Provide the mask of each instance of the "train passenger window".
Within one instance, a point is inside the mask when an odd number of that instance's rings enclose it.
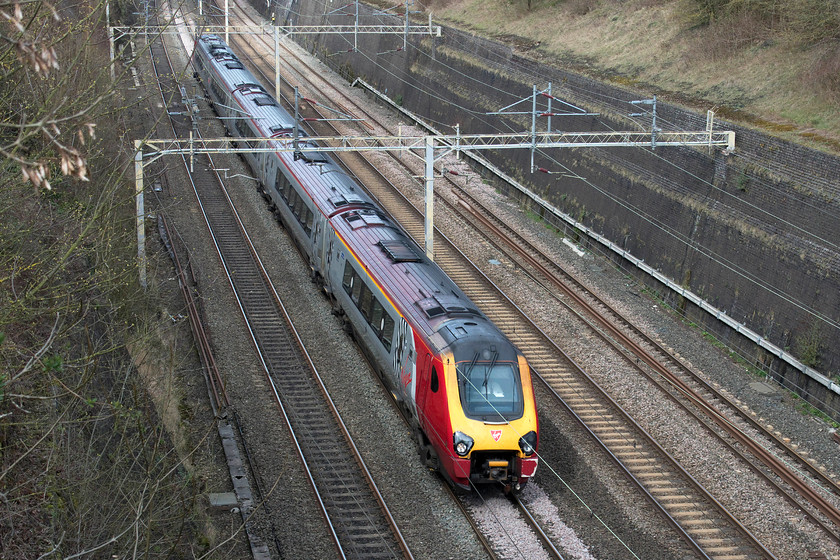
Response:
[[[282,195],[283,182],[285,178],[280,169],[278,168],[275,175],[275,184],[274,184],[276,191]]]
[[[374,299],[372,309],[371,316],[369,320],[371,326],[376,334],[379,335],[381,332],[383,325],[383,318],[382,318],[384,310],[381,303],[376,299]]]
[[[311,210],[307,208],[306,223],[305,228],[307,235],[311,234],[313,228],[314,220],[314,215]]]
[[[222,101],[226,101],[226,93],[223,92],[216,82],[211,79],[210,84],[210,88],[216,97],[218,99]]]
[[[343,271],[342,286],[373,330],[385,348],[386,352],[390,352],[395,323],[383,305],[352,267],[348,260]]]
[[[245,121],[240,118],[239,118],[235,120],[235,127],[237,130],[240,136],[244,136],[246,135],[245,128],[246,126],[244,122]]]
[[[354,272],[351,265],[349,261],[346,261],[342,284],[348,294],[350,294],[353,286],[355,277]]]
[[[294,205],[293,212],[295,216],[299,218],[304,205],[303,200],[295,190],[294,197]]]
[[[383,319],[383,326],[381,330],[381,334],[380,339],[385,347],[386,351],[390,352],[395,324],[391,316],[386,313]]]
[[[439,379],[437,369],[433,366],[431,375],[430,388],[433,393],[438,392],[439,388]]]
[[[368,322],[370,322],[371,314],[371,307],[373,299],[373,295],[367,285],[363,285],[359,301],[359,308],[362,314]]]

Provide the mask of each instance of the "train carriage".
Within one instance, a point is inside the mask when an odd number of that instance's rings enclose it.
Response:
[[[246,154],[246,160],[260,180],[273,208],[296,242],[324,290],[412,423],[425,464],[439,471],[458,488],[468,489],[477,483],[496,482],[516,490],[533,476],[537,465],[538,421],[529,367],[524,357],[396,223],[328,156],[306,140],[305,132],[298,130],[299,153],[269,152]],[[278,145],[288,146],[294,138],[294,118],[276,104],[219,37],[205,34],[197,39],[193,57],[195,71],[231,134],[252,146],[252,137],[272,137]]]

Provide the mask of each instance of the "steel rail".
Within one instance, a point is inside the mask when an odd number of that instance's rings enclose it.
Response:
[[[228,274],[228,280],[231,284],[241,311],[246,318],[248,328],[255,346],[260,351],[259,358],[264,365],[269,366],[268,362],[264,357],[259,334],[253,327],[252,320],[247,312],[248,304],[242,299],[242,293],[236,284],[244,276],[239,269],[240,274],[237,280],[233,280],[229,261],[231,253],[224,250],[223,246],[226,242],[219,237],[219,232],[215,230],[213,214],[215,210],[209,212],[203,199],[208,193],[199,193],[196,188],[196,195],[207,225],[212,233],[213,242],[222,261],[222,265]],[[309,460],[300,447],[299,437],[293,430],[292,435],[298,448],[299,455],[307,470],[313,490],[322,506],[322,511],[326,516],[326,521],[337,548],[343,557],[348,557],[346,546],[351,542],[358,542],[358,537],[349,537],[354,532],[343,529],[343,536],[339,536],[332,519],[327,511],[328,507],[319,491],[308,465]],[[402,536],[381,495],[373,482],[370,474],[353,442],[351,437],[347,443],[355,452],[355,458],[367,477],[367,484],[376,495],[378,506],[388,521],[390,532],[394,537],[401,552],[400,556],[406,558],[413,558],[407,544]],[[275,396],[291,431],[293,419],[280,401],[280,394],[273,379],[269,379],[270,384],[274,387]],[[236,219],[239,228],[243,227],[227,194],[223,192],[223,197]],[[339,439],[349,438],[349,433],[340,418],[335,417],[341,426],[340,430],[344,437]],[[370,553],[369,548],[366,552],[350,551],[349,557],[367,557]],[[335,407],[327,395],[327,400],[333,414],[337,414]],[[260,262],[261,273],[264,279],[268,277]],[[274,299],[279,302],[279,297],[271,285]],[[298,346],[302,348],[302,343],[295,332]],[[384,537],[379,529],[375,534],[379,534],[380,540]],[[306,361],[314,367],[307,353]],[[321,391],[326,393],[326,388],[321,384]],[[247,239],[247,231],[242,233]],[[266,371],[271,371],[271,367],[266,367]],[[212,161],[209,167],[213,168]],[[251,250],[246,249],[249,255]],[[285,318],[288,322],[288,314]],[[355,495],[354,500],[359,499]],[[353,547],[359,548],[358,544]],[[237,250],[232,253],[239,253]]]
[[[667,514],[667,510],[663,509],[662,510],[666,517],[673,521],[673,525],[677,530],[681,532],[684,539],[688,542],[693,545],[700,555],[701,554],[704,558],[711,558],[703,552],[702,547],[699,543],[692,538],[688,533],[686,533],[684,528],[671,517]],[[746,528],[742,525],[727,512],[728,515],[733,522],[736,527],[743,533],[749,536],[750,542],[754,543],[753,546],[759,547],[763,550],[763,546],[759,543],[757,541]],[[762,553],[761,558],[773,558],[773,555],[765,549]],[[646,492],[643,485],[641,481],[635,478],[633,478],[636,484],[640,486]],[[686,472],[686,476],[695,484],[702,488],[697,481],[692,478]],[[485,277],[481,271],[476,269],[478,273],[483,276],[486,281],[492,283]],[[722,506],[712,498],[712,502],[716,504],[720,509]],[[395,191],[397,196],[404,197],[399,191]],[[438,235],[446,239],[441,232],[437,231]],[[373,193],[370,194],[377,200],[379,198]],[[419,215],[419,211],[412,206],[412,210],[414,210]],[[383,207],[388,208],[388,204],[383,204]],[[676,461],[672,457],[668,456],[672,461]],[[398,218],[398,220],[404,224],[406,223]],[[447,240],[446,240],[451,246],[453,244]],[[658,505],[655,499],[653,503]],[[365,164],[370,165],[364,160],[363,160]],[[651,495],[646,493],[649,497],[653,497]],[[515,306],[512,302],[508,302],[510,303]],[[460,255],[465,259],[467,258]],[[590,432],[594,435],[594,432]],[[394,210],[389,210],[392,212]],[[458,249],[453,249],[456,251]],[[724,511],[726,511],[725,509],[724,507]],[[475,299],[475,297],[472,298]],[[406,201],[407,203],[407,198]],[[451,275],[451,270],[450,273]]]
[[[197,280],[190,260],[187,264],[192,282],[188,283],[172,233],[175,227],[169,228],[163,212],[158,215],[164,231],[161,236],[176,267],[180,285],[187,307],[191,328],[201,356],[204,376],[207,383],[209,401],[215,417],[218,431],[242,519],[245,532],[254,560],[270,560],[270,553],[267,546],[257,534],[252,517],[254,510],[250,483],[242,466],[238,446],[245,450],[247,463],[261,500],[264,494],[259,475],[235,410],[231,405],[224,381],[217,368],[213,351],[202,320],[202,311],[194,292],[197,288]],[[169,53],[164,42],[160,41],[148,45],[156,86],[165,107],[169,107],[173,102],[175,87],[171,88],[173,97],[168,98],[164,90],[164,80],[169,87],[177,85]],[[186,160],[182,155],[181,159],[191,185],[195,188],[195,181]],[[170,128],[177,134],[178,126],[177,117],[168,112]],[[275,527],[272,519],[270,530],[277,546]],[[162,72],[159,66],[160,62],[166,65]],[[237,440],[234,428],[240,436]],[[262,507],[267,510],[267,504]]]
[[[559,560],[564,560],[564,558],[559,550],[554,545],[550,538],[536,519],[524,503],[520,500],[518,496],[511,494],[509,497],[514,504],[523,514],[526,520],[533,530],[535,531],[550,555]]]
[[[554,268],[576,285],[576,289],[569,286],[544,264],[553,262],[517,234],[516,242],[510,240],[512,232],[503,222],[489,218],[493,213],[462,189],[458,196],[468,196],[470,201],[462,201],[461,206],[488,231],[499,237],[505,246],[493,243],[507,253],[513,252],[588,313],[606,332],[593,328],[594,332],[605,342],[614,347],[627,362],[656,384],[660,382],[626,352],[641,360],[707,417],[743,446],[756,458],[828,518],[835,526],[840,527],[840,511],[798,476],[777,457],[738,427],[678,374],[673,372],[631,336],[641,338],[644,343],[658,350],[660,355],[671,357],[667,351],[634,326],[629,320],[589,290],[585,289],[579,281],[554,262]],[[730,409],[741,420],[747,422],[764,437],[773,442],[784,452],[831,490],[838,492],[837,484],[808,461],[795,452],[778,437],[737,407],[723,395],[702,379],[700,375],[673,359],[674,364],[691,375],[691,382],[698,384]],[[819,518],[802,505],[763,470],[758,468],[739,450],[713,430],[708,430],[734,452],[754,471],[774,486],[785,499],[803,510],[806,515],[833,539],[840,542],[840,536]],[[619,319],[624,328],[597,311],[593,305],[587,301],[587,297],[595,299],[597,304]],[[673,401],[689,411],[684,402],[669,394]],[[566,301],[559,300],[564,305],[574,310]],[[475,205],[481,206],[481,213],[475,209]],[[626,329],[632,330],[632,336],[627,334]],[[699,421],[700,416],[691,412]],[[539,258],[532,256],[533,251]]]
[[[737,527],[738,526],[741,531],[746,533],[751,539],[754,543],[754,546],[758,546],[761,551],[762,549],[762,557],[772,557],[772,555],[762,547],[760,543],[757,543],[754,538],[745,527],[738,522],[738,521],[733,519],[733,521]],[[712,498],[712,501],[716,503],[719,507],[723,507],[718,503]],[[688,473],[684,473],[690,478],[691,478]],[[696,481],[693,482],[696,484]]]
[[[446,490],[470,524],[474,532],[491,560],[499,560],[499,557],[493,549],[492,545],[467,509],[463,501],[453,490],[451,486],[441,479],[441,484]],[[563,560],[560,554],[538,522],[521,502],[514,500],[520,509],[526,521],[533,529],[545,548],[557,558]],[[408,428],[410,425],[404,411],[396,404],[378,374],[375,378],[391,403],[393,408],[400,416]],[[341,108],[347,113],[353,113],[347,109]],[[269,78],[258,69],[265,79]],[[291,87],[290,83],[286,82],[287,86]],[[370,126],[363,122],[363,126]],[[289,99],[283,98],[287,103]],[[385,177],[381,178],[386,181]]]
[[[723,428],[739,441],[783,480],[809,501],[836,525],[840,526],[838,520],[839,512],[779,460],[763,450],[761,445],[745,434],[707,403],[700,394],[684,385],[663,365],[641,346],[624,335],[622,330],[594,310],[573,290],[567,288],[549,271],[524,251],[519,242],[523,240],[520,235],[517,242],[508,244],[539,270],[547,278],[582,305],[591,310],[591,315],[628,348],[635,348],[638,356],[682,391]],[[835,493],[840,494],[840,486],[823,472],[788,446],[782,440],[736,406],[697,374],[678,361],[673,360],[679,367],[690,372],[693,378],[718,400],[724,403],[741,419],[749,423],[765,437],[772,441],[787,455],[795,460],[799,466],[807,471],[823,485]],[[647,344],[658,349],[660,354],[670,358],[670,354],[657,343],[634,326],[631,321],[612,309],[596,295],[583,288],[584,292],[597,300],[599,304],[616,316]],[[783,496],[797,506],[802,506],[763,471],[756,470],[751,461],[747,460],[740,451],[733,448],[754,470],[777,487]],[[839,537],[821,520],[806,510],[806,514],[835,540]],[[490,223],[467,204],[468,209],[485,224]],[[579,281],[563,270],[564,275],[570,277],[580,286]],[[493,215],[488,209],[482,208],[485,214]],[[616,343],[601,334],[611,345]],[[547,263],[551,261],[543,256]]]
[[[186,305],[187,315],[199,354],[205,379],[208,387],[208,394],[213,412],[215,417],[221,417],[225,415],[230,402],[225,385],[218,370],[213,352],[206,332],[204,328],[196,296],[193,290],[195,286],[195,280],[192,274],[188,275],[184,266],[181,262],[180,253],[175,247],[174,227],[170,226],[168,221],[163,213],[159,213],[158,221],[161,238],[173,262],[180,289]]]

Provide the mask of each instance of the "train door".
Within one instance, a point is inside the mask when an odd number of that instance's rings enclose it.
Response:
[[[402,400],[407,403],[413,402],[416,371],[416,356],[413,331],[405,319],[400,317],[397,327],[394,356],[393,357],[393,382],[400,394]]]
[[[321,216],[320,213],[315,213],[315,217],[312,232],[312,251],[311,266],[315,279],[322,274],[322,263],[321,258],[322,252],[319,245],[323,240]]]
[[[333,254],[335,238],[334,232],[329,221],[324,217],[323,254],[322,261],[324,269],[323,275],[324,283],[324,287],[327,294],[332,294],[334,281],[331,277],[333,270],[333,262],[334,256]],[[340,262],[341,259],[335,258],[336,262]],[[335,268],[341,270],[340,266]]]
[[[423,358],[418,363],[415,392],[415,401],[417,410],[425,410],[428,397],[428,393],[431,381],[432,355],[427,352]]]

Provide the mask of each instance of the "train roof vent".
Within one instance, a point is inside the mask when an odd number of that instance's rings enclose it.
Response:
[[[228,52],[227,46],[223,43],[218,41],[210,41],[207,47],[211,54],[215,54],[216,51],[221,51]]]
[[[347,205],[354,204],[363,204],[367,202],[367,201],[357,194],[353,193],[347,192],[334,197],[329,199],[329,200],[335,208],[339,208]]]
[[[453,339],[463,338],[469,334],[466,328],[462,325],[451,325],[446,327]]]
[[[447,296],[439,294],[419,301],[418,305],[426,314],[430,318],[445,314],[457,314],[480,315],[476,309],[464,306],[465,301],[453,296]]]
[[[427,298],[417,302],[417,304],[423,312],[424,311],[428,318],[432,318],[443,315],[447,312],[441,304],[434,298]]]
[[[307,164],[322,163],[328,163],[327,155],[311,148],[316,148],[317,146],[313,144],[300,141],[299,146],[300,151],[295,154],[295,159],[303,159]]]
[[[395,240],[380,240],[378,244],[394,263],[409,262],[421,262],[422,258],[416,254],[416,253],[406,240],[400,239]]]
[[[269,96],[262,96],[254,98],[254,103],[258,106],[275,106],[276,102]]]
[[[230,70],[244,69],[244,66],[239,62],[234,60],[234,61],[229,62],[225,63],[225,67]]]
[[[254,83],[241,83],[236,85],[236,89],[240,91],[244,94],[257,94],[259,93],[266,94],[266,92],[262,86],[258,84]]]
[[[349,212],[345,217],[346,220],[354,230],[367,226],[378,225],[385,225],[387,222],[377,212],[373,210],[360,209]]]
[[[293,128],[289,126],[271,126],[270,128],[271,136],[277,137],[278,136],[290,136],[293,132]]]

